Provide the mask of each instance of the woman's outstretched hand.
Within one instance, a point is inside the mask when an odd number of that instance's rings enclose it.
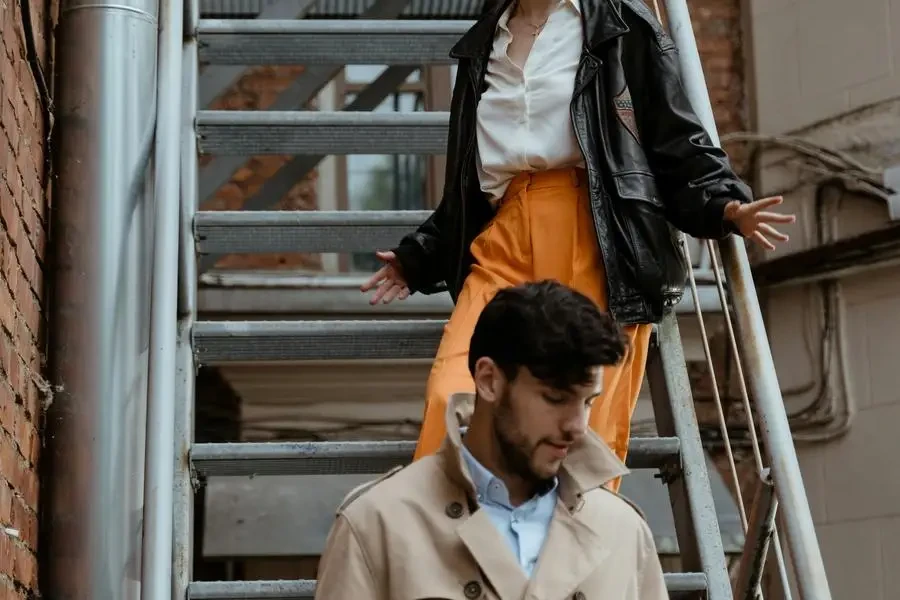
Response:
[[[370,299],[370,304],[375,305],[380,301],[387,304],[395,299],[400,300],[406,299],[410,293],[395,253],[390,251],[378,251],[375,256],[385,264],[368,280],[360,288],[361,292],[365,293],[377,287],[377,289]]]
[[[773,241],[787,242],[789,237],[775,228],[774,224],[790,224],[796,221],[796,215],[772,212],[765,210],[783,203],[783,196],[775,196],[748,203],[733,201],[726,206],[724,217],[735,224],[743,236],[770,250],[774,250],[776,247]]]

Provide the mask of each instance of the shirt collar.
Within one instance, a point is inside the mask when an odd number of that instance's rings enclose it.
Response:
[[[512,508],[509,498],[509,493],[505,483],[491,472],[478,461],[466,446],[462,443],[461,452],[478,497],[490,500]],[[532,499],[543,497],[555,491],[558,484],[558,479],[554,477],[551,485],[547,488],[538,492]],[[500,497],[497,497],[497,492],[490,491],[493,484],[500,493]]]
[[[625,465],[599,436],[589,429],[584,436],[572,449],[562,464],[559,476],[559,495],[568,506],[577,506],[581,494],[604,485],[610,481],[629,473]],[[474,497],[475,494],[474,484],[464,457],[461,428],[468,425],[474,408],[475,395],[470,393],[457,393],[450,397],[445,415],[447,434],[439,454],[449,477]]]
[[[498,22],[498,27],[502,29],[504,32],[509,33],[508,26],[508,22],[512,15],[512,13],[516,6],[516,2],[511,2],[502,14]],[[577,14],[581,15],[581,0],[555,0],[554,7],[551,9],[550,14],[564,6],[568,6],[574,9]]]

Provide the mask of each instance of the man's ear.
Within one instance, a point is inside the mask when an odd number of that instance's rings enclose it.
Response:
[[[507,383],[504,373],[492,359],[487,357],[482,357],[476,361],[473,378],[475,383],[476,392],[479,399],[489,403],[497,402],[502,396],[504,387]]]

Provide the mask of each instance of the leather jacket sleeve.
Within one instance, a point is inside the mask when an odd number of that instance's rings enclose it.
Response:
[[[410,292],[435,293],[443,290],[443,266],[446,262],[443,255],[445,245],[443,237],[446,208],[445,200],[442,200],[438,207],[430,217],[412,233],[405,236],[393,251],[397,257],[402,273]]]
[[[652,14],[638,15],[623,7],[623,16],[631,30],[623,36],[622,63],[632,98],[636,123],[668,220],[681,231],[697,238],[722,239],[730,233],[739,233],[734,224],[723,219],[726,203],[735,200],[745,203],[752,201],[752,191],[734,172],[724,151],[715,146],[694,111],[683,87],[675,44]]]
[[[458,182],[454,180],[458,165],[455,162],[463,159],[455,149],[459,146],[459,128],[453,125],[460,120],[460,112],[465,104],[464,100],[466,77],[466,65],[461,63],[458,68],[451,103],[450,125],[448,132],[447,160],[445,176],[445,186],[442,200],[432,215],[415,232],[405,236],[394,250],[400,264],[404,277],[411,292],[419,292],[427,294],[437,293],[446,290],[446,274],[448,238],[446,230],[449,225],[448,215],[455,209],[448,204],[459,195],[452,193]]]

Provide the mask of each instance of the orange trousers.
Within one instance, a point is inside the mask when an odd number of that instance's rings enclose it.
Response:
[[[471,248],[475,263],[465,282],[443,335],[427,384],[424,419],[415,453],[415,459],[431,454],[439,448],[446,434],[445,411],[449,397],[456,392],[474,392],[474,383],[467,367],[467,355],[471,336],[481,311],[499,289],[537,280],[553,279],[591,297],[604,312],[608,308],[604,267],[597,243],[584,171],[577,169],[560,169],[517,176],[510,185],[492,221],[473,242]],[[594,402],[589,419],[589,427],[605,440],[623,461],[627,455],[631,418],[643,380],[652,325],[641,324],[624,327],[631,347],[619,366],[604,368],[603,395]],[[619,480],[609,486],[617,491]]]

